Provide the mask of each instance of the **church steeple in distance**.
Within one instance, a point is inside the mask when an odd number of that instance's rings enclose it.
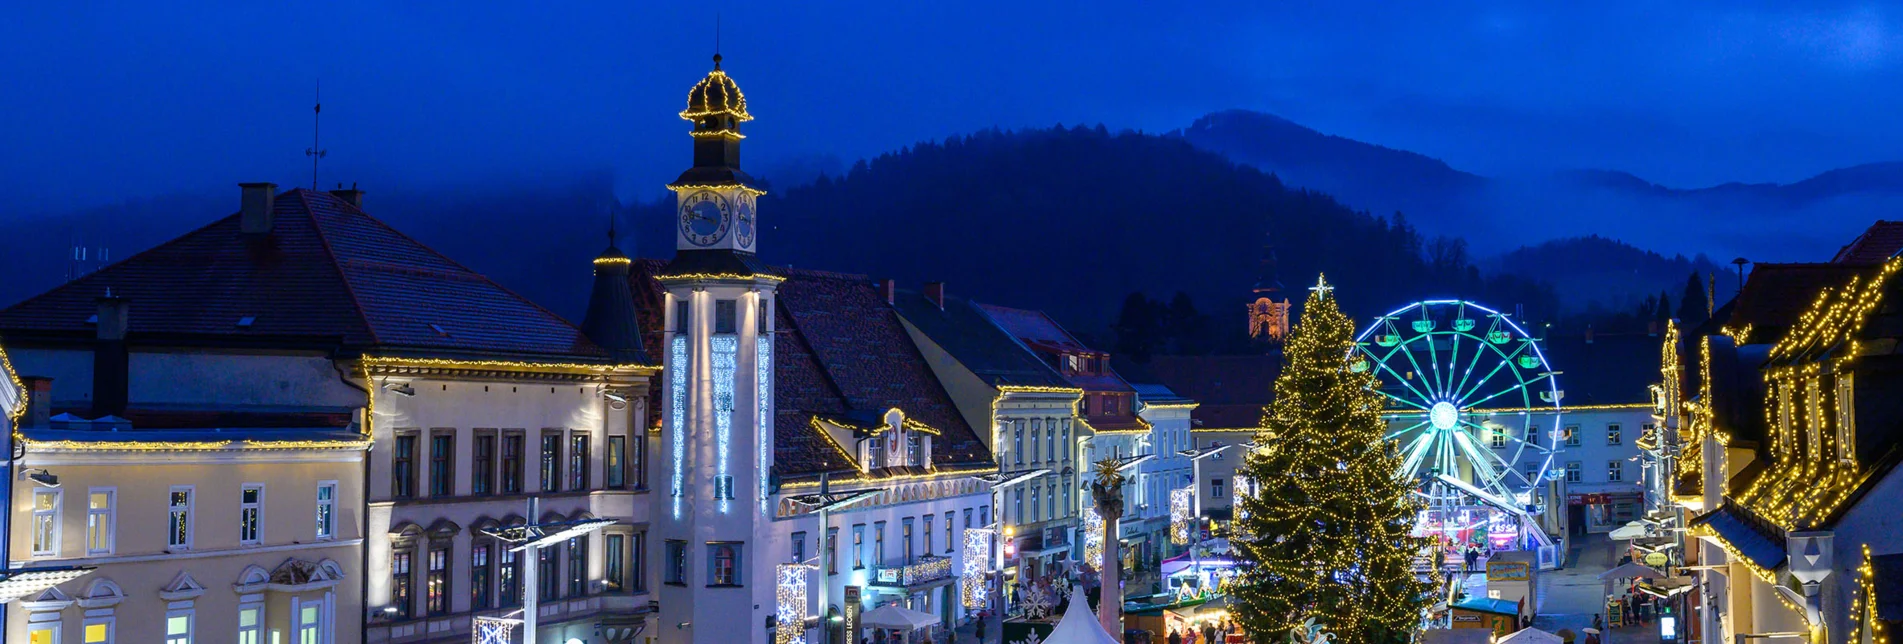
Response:
[[[607,351],[617,363],[647,363],[636,308],[629,280],[631,259],[618,248],[614,217],[611,206],[606,248],[592,261],[594,279],[587,310],[580,327],[584,335]]]
[[[1247,307],[1249,332],[1252,342],[1264,347],[1275,347],[1280,345],[1287,336],[1291,322],[1290,302],[1277,275],[1277,260],[1272,240],[1265,237],[1257,278]]]

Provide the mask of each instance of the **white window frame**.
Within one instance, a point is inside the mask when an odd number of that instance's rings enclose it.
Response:
[[[1565,468],[1565,480],[1570,483],[1583,481],[1583,463],[1576,461],[1566,463]]]
[[[32,556],[37,557],[59,557],[60,543],[62,536],[61,514],[63,501],[62,489],[34,489],[32,499]],[[49,532],[46,543],[41,543],[41,519],[48,521]],[[41,510],[39,500],[43,495],[52,497],[51,508]]]
[[[109,615],[98,617],[88,617],[83,619],[80,632],[81,644],[111,644],[116,641],[116,617]],[[96,642],[90,642],[85,640],[88,628],[95,625],[105,625],[106,639]]]
[[[245,637],[248,634],[256,636],[248,641],[257,644],[266,644],[265,633],[265,604],[258,601],[246,601],[240,603],[238,609],[239,620],[238,625],[238,644],[247,644]],[[257,620],[251,627],[247,628],[243,625],[243,618],[245,611],[256,611]]]
[[[93,487],[88,490],[87,501],[87,535],[86,550],[88,555],[110,555],[116,551],[116,520],[117,500],[116,487]],[[105,548],[96,550],[93,545],[94,515],[103,516]],[[106,507],[102,513],[91,507],[92,495],[105,494],[107,498]]]
[[[163,640],[164,644],[192,644],[195,632],[195,608],[169,609],[165,614],[165,620],[161,626]],[[170,630],[170,620],[175,617],[184,617],[186,629],[182,639],[176,639]]]
[[[303,637],[307,629],[316,630],[315,644],[328,644],[332,641],[330,624],[332,613],[330,605],[332,595],[327,593],[322,599],[308,600],[292,597],[290,621],[291,635],[290,644],[303,644]],[[302,621],[305,609],[314,607],[316,611],[316,621],[308,624]]]
[[[1607,473],[1609,482],[1623,482],[1623,461],[1614,459],[1608,462],[1608,466]]]
[[[238,542],[242,545],[258,545],[263,543],[265,519],[263,515],[265,506],[266,488],[265,483],[243,483],[240,488],[239,519],[240,525]],[[253,533],[247,538],[246,532],[246,512],[255,512]],[[244,502],[244,493],[256,490],[257,501],[250,503]]]
[[[53,634],[51,640],[56,644],[63,642],[63,632],[62,623],[58,621],[32,623],[28,625],[28,636],[27,641],[31,643],[34,633],[49,631]]]
[[[190,550],[195,540],[195,504],[196,500],[195,487],[191,485],[176,485],[169,488],[167,497],[168,503],[168,510],[167,514],[168,522],[166,527],[168,547],[173,549]],[[171,543],[172,538],[176,535],[173,523],[181,508],[184,514],[183,519],[185,530],[184,543]],[[184,492],[186,496],[186,502],[182,508],[171,504],[171,496],[179,492]]]
[[[313,517],[315,524],[315,538],[322,541],[326,541],[335,539],[336,516],[336,507],[338,488],[338,480],[325,480],[318,483],[315,496],[317,509]],[[323,490],[330,490],[330,497],[327,501],[322,498]],[[330,510],[327,515],[321,511],[327,506]],[[329,526],[325,525],[324,517],[328,516]]]

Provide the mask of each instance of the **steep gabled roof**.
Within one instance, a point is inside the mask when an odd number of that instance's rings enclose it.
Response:
[[[977,307],[998,326],[1033,350],[1051,354],[1077,353],[1082,354],[1105,355],[1105,352],[1090,348],[1042,311],[1022,309],[979,303]],[[1073,386],[1092,392],[1135,392],[1133,388],[1112,369],[1106,367],[1101,374],[1063,373],[1064,378]]]
[[[335,196],[299,188],[275,196],[271,233],[251,236],[241,232],[241,215],[235,214],[0,311],[0,333],[9,337],[84,338],[92,336],[96,299],[108,293],[130,299],[129,336],[181,344],[220,344],[337,346],[348,352],[382,352],[422,356],[542,358],[606,363],[609,356],[569,322],[412,239]]]
[[[1069,387],[1068,381],[1015,338],[996,325],[972,301],[945,295],[943,309],[920,293],[909,291],[896,291],[895,307],[904,319],[941,347],[963,366],[993,387],[1007,386]]]
[[[1729,327],[1740,328],[1749,325],[1753,330],[1747,342],[1775,342],[1810,308],[1824,288],[1841,285],[1866,268],[1861,265],[1803,263],[1755,264],[1740,294],[1729,307],[1730,313],[1724,324]],[[1693,334],[1703,334],[1703,328]]]
[[[1880,263],[1903,250],[1903,221],[1892,221],[1878,220],[1849,244],[1843,247],[1830,261],[1834,264],[1853,264],[1864,265]]]
[[[990,453],[964,419],[905,330],[898,314],[866,276],[774,267],[773,273],[785,277],[775,296],[774,382],[776,471],[783,477],[799,477],[853,468],[814,424],[816,418],[834,420],[869,417],[898,407],[908,419],[928,425],[941,433],[933,442],[933,463],[940,468],[994,463]],[[662,347],[662,285],[653,278],[668,265],[660,260],[635,260],[631,277],[649,346]]]

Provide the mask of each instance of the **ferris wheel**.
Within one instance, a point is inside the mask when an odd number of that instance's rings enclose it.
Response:
[[[1387,439],[1396,442],[1403,457],[1400,476],[1417,482],[1429,509],[1491,506],[1521,515],[1530,513],[1537,484],[1556,474],[1553,456],[1561,449],[1559,423],[1561,390],[1537,340],[1502,312],[1465,300],[1419,301],[1380,317],[1358,335],[1350,369],[1374,373],[1378,382],[1375,391],[1386,399]]]

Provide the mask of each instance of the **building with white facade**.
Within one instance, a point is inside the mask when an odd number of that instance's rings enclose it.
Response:
[[[882,284],[899,311],[909,333],[971,427],[991,429],[979,433],[997,459],[997,472],[1008,482],[1042,469],[1048,474],[995,490],[999,507],[1017,508],[1018,498],[1029,492],[1030,505],[1022,516],[1007,512],[1000,516],[1006,542],[1004,590],[1008,593],[1021,581],[1060,573],[1064,562],[1080,560],[1079,512],[1088,499],[1083,489],[1092,470],[1078,455],[1077,445],[1091,439],[1075,420],[1083,392],[1017,339],[999,327],[978,304],[946,294],[943,283],[928,284],[922,292],[896,290],[890,282]]]
[[[1655,334],[1595,334],[1589,331],[1583,335],[1547,337],[1541,346],[1548,363],[1556,370],[1561,399],[1558,433],[1559,449],[1548,469],[1560,472],[1556,496],[1548,500],[1547,516],[1542,517],[1545,527],[1556,534],[1579,535],[1608,532],[1645,517],[1644,482],[1652,467],[1640,457],[1640,438],[1655,430],[1652,389],[1662,338]],[[1514,465],[1524,472],[1537,472],[1545,455],[1532,450],[1521,450],[1521,460]],[[1505,452],[1514,446],[1507,436],[1487,435],[1488,448]],[[1518,427],[1512,420],[1490,425],[1486,410],[1476,411],[1482,425]],[[1547,428],[1528,428],[1527,435],[1549,439]]]

